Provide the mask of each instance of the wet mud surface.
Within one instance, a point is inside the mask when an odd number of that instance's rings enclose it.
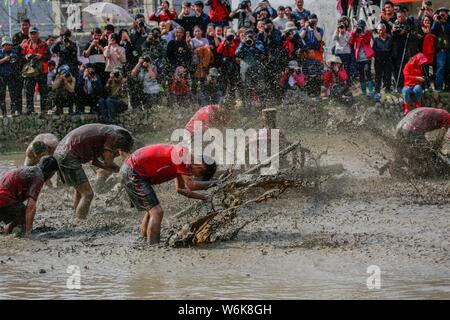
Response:
[[[232,241],[187,248],[171,248],[164,245],[149,246],[140,238],[139,226],[142,215],[130,207],[118,184],[105,194],[96,195],[88,220],[76,220],[71,205],[72,191],[66,188],[45,188],[40,197],[38,211],[31,240],[11,236],[0,236],[0,298],[55,298],[68,299],[91,298],[156,298],[161,299],[230,298],[261,299],[305,298],[362,299],[373,298],[450,299],[450,257],[449,253],[450,207],[450,183],[443,179],[405,181],[391,178],[388,174],[380,176],[377,170],[391,154],[382,141],[365,132],[315,130],[299,119],[296,127],[289,126],[284,130],[291,141],[302,138],[305,146],[317,154],[328,148],[328,152],[320,161],[325,164],[343,163],[346,173],[322,181],[318,188],[289,189],[278,198],[247,206],[236,219],[247,224]],[[165,210],[162,238],[166,238],[172,215],[195,202],[176,194],[174,184],[170,183],[154,188]],[[381,289],[369,289],[367,285],[367,267],[378,266],[381,274]],[[81,274],[81,289],[69,290],[67,268],[72,265],[78,266]],[[0,158],[1,171],[22,161],[20,154]]]

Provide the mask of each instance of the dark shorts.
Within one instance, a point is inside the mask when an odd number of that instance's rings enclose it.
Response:
[[[61,155],[55,154],[54,156],[58,162],[59,168],[58,174],[62,181],[65,185],[75,187],[89,181],[82,167],[81,163],[76,159],[72,157],[68,156],[65,157]]]
[[[22,203],[15,203],[2,208],[1,206],[0,211],[0,221],[4,222],[6,224],[12,223],[12,227],[25,224],[25,220],[26,206]]]
[[[142,177],[129,167],[125,164],[123,164],[120,170],[123,185],[131,201],[135,208],[139,211],[147,211],[158,205],[159,205],[159,201],[152,187],[151,183]]]

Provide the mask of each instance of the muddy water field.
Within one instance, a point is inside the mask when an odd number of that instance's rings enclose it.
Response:
[[[342,163],[346,172],[320,180],[316,185],[288,189],[277,198],[245,206],[234,219],[244,227],[230,241],[180,248],[174,248],[163,244],[151,246],[140,238],[139,227],[142,215],[130,207],[114,177],[110,180],[111,190],[95,196],[88,220],[76,220],[70,203],[72,192],[69,188],[45,186],[41,194],[33,233],[28,240],[12,235],[0,236],[0,298],[64,299],[107,298],[166,299],[317,299],[321,298],[342,299],[402,298],[411,299],[450,299],[450,293],[450,185],[448,179],[400,179],[391,177],[388,172],[381,176],[378,170],[393,154],[381,139],[363,130],[348,125],[354,119],[361,120],[356,112],[328,105],[316,112],[279,107],[278,124],[290,141],[302,140],[302,144],[316,154],[327,151],[320,160],[323,165]],[[176,213],[196,202],[176,194],[173,182],[154,187],[165,211],[161,240],[166,240]],[[159,132],[140,136],[147,143],[168,142],[171,131],[187,121],[192,109],[168,115]],[[24,159],[21,153],[1,155],[0,170],[20,165]],[[258,117],[243,114],[235,120],[234,127],[260,127],[262,122]],[[383,123],[385,131],[393,130],[392,123]],[[88,166],[86,170],[93,178],[93,170]]]

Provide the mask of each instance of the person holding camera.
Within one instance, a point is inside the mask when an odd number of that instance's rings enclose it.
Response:
[[[139,100],[140,102],[139,108],[148,108],[160,102],[161,94],[161,87],[158,81],[158,71],[156,66],[152,63],[152,59],[149,55],[145,55],[140,58],[137,64],[133,69],[131,73],[131,77],[137,81],[142,89],[142,93]]]
[[[71,40],[72,34],[70,30],[66,29],[61,31],[60,36],[60,40],[55,43],[51,48],[51,53],[58,56],[59,60],[58,67],[65,65],[69,66],[71,74],[76,74],[78,67],[78,47],[77,43]]]
[[[58,72],[53,82],[52,87],[52,97],[53,103],[55,107],[55,114],[59,115],[64,113],[64,107],[68,107],[68,112],[71,116],[73,113],[73,106],[75,102],[75,78],[72,76],[70,67],[67,65],[63,65],[58,68]]]
[[[100,28],[95,28],[92,32],[92,40],[88,42],[83,53],[84,57],[89,58],[89,62],[94,66],[96,74],[98,74],[103,80],[105,69],[105,61],[104,52],[105,48],[108,44],[108,40],[102,39],[102,32]]]
[[[221,86],[218,80],[220,75],[218,70],[214,67],[210,69],[205,82],[201,84],[201,88],[199,94],[199,102],[198,100],[200,106],[211,105],[216,105],[221,104],[222,100],[224,96]]]
[[[134,50],[133,55],[134,58],[132,62],[133,67],[137,62],[139,57],[142,56],[142,47],[144,43],[147,39],[148,35],[151,31],[151,28],[145,23],[145,18],[142,14],[138,14],[133,22],[133,26],[131,30],[131,34],[130,38],[131,44]]]
[[[334,42],[334,55],[340,58],[343,64],[344,69],[351,75],[354,69],[352,66],[353,62],[352,49],[349,43],[352,33],[348,25],[349,21],[347,17],[343,16],[338,20],[337,28],[334,32],[332,38]]]
[[[299,48],[300,36],[299,38],[298,30],[294,22],[292,21],[288,21],[284,30],[283,28],[282,48],[284,56],[287,57],[288,62],[289,61],[294,60],[297,58],[296,53]]]
[[[26,78],[25,80],[27,115],[30,115],[34,113],[34,97],[36,84],[38,84],[40,99],[40,109],[41,113],[45,113],[47,110],[48,87],[47,86],[48,60],[49,62],[51,55],[45,42],[39,38],[39,30],[34,27],[30,29],[30,39],[23,42],[21,46],[22,48],[22,54],[30,67],[28,69],[31,73],[21,74]]]
[[[184,29],[181,27],[177,27],[175,31],[175,39],[170,41],[167,46],[167,58],[169,65],[169,74],[172,75],[174,70],[179,66],[183,66],[185,68],[189,70],[191,67],[192,56],[192,52],[190,46],[190,37],[186,37]]]
[[[218,45],[217,52],[221,58],[220,68],[222,77],[221,78],[223,92],[227,94],[234,94],[236,90],[239,83],[239,64],[236,60],[236,56],[235,53],[240,43],[239,38],[235,36],[233,29],[228,29],[226,33],[226,38]]]
[[[433,6],[432,1],[427,1],[423,0],[421,8],[419,10],[418,15],[418,19],[421,20],[425,17],[427,17],[427,16],[432,18],[434,14]]]
[[[350,97],[351,95],[349,81],[349,76],[345,69],[343,66],[342,60],[337,56],[332,55],[326,63],[329,69],[325,72],[323,77],[324,83],[326,89],[325,96],[330,97],[338,98],[339,99],[343,97]]]
[[[246,28],[248,29],[253,28],[256,22],[256,18],[253,16],[251,8],[251,2],[247,0],[244,0],[239,3],[237,10],[232,11],[229,16],[231,20],[236,19],[238,20],[238,29],[242,28]]]
[[[449,90],[450,88],[450,76],[448,76],[450,72],[450,31],[449,8],[442,7],[437,10],[434,16],[434,21],[432,26],[431,31],[436,37],[435,50],[436,48],[436,67],[435,90],[438,91],[442,91],[444,88],[444,84],[447,74],[447,85],[446,89]]]
[[[4,118],[7,117],[6,100],[6,91],[8,88],[11,102],[11,114],[19,114],[21,111],[21,88],[20,77],[18,77],[19,71],[19,51],[13,47],[13,42],[7,37],[3,37],[1,44],[0,55],[0,109]]]
[[[244,105],[249,108],[252,100],[257,97],[266,95],[265,76],[265,68],[263,64],[263,61],[265,57],[265,49],[262,43],[256,40],[255,33],[251,30],[246,30],[244,41],[240,43],[235,53],[236,57],[240,59],[240,71],[241,79],[243,84],[242,89]],[[248,111],[253,111],[249,109]]]
[[[386,25],[386,29],[388,34],[392,35],[392,29],[394,24],[397,19],[396,12],[395,14],[394,7],[394,3],[391,1],[385,1],[385,2],[381,11],[380,16],[380,22],[384,23]]]
[[[165,79],[166,69],[167,68],[166,55],[167,42],[161,37],[161,32],[159,28],[155,27],[151,31],[148,35],[147,38],[142,47],[143,56],[149,56],[152,61],[158,72],[158,80],[164,83]]]
[[[170,8],[170,4],[168,0],[164,0],[157,9],[149,18],[150,21],[155,21],[157,22],[174,20],[177,18],[177,14],[174,8]]]
[[[374,83],[372,79],[371,67],[372,59],[375,55],[374,51],[371,44],[372,40],[372,33],[369,29],[368,31],[366,23],[364,20],[359,20],[355,26],[353,31],[349,43],[354,49],[355,55],[359,76],[360,85],[362,94],[370,99],[374,97]]]
[[[279,85],[282,89],[286,98],[292,95],[291,93],[300,89],[305,86],[305,78],[297,61],[292,59],[288,64],[284,71],[282,72],[281,76],[278,81],[279,81]]]
[[[120,41],[118,34],[112,33],[109,37],[108,41],[108,45],[104,51],[105,61],[106,59],[105,73],[109,75],[114,69],[119,68],[123,68],[126,62],[126,56],[125,49],[119,45]]]
[[[116,118],[117,114],[126,111],[128,108],[128,92],[127,81],[123,74],[121,67],[117,67],[110,73],[110,77],[107,82],[105,88],[106,98],[99,99],[98,103],[100,118],[100,123],[111,124],[116,124],[117,122]]]
[[[324,32],[322,28],[318,27],[318,19],[316,14],[311,14],[300,31],[300,38],[302,39],[303,47],[301,55],[304,60],[303,65],[303,71],[306,77],[307,84],[306,88],[308,95],[315,97],[319,97],[320,95],[323,72],[323,38]]]
[[[86,105],[90,107],[90,113],[93,114],[97,113],[97,104],[99,99],[102,98],[104,90],[102,81],[100,76],[96,72],[94,66],[91,64],[87,64],[84,68],[83,72],[79,77],[76,83],[76,114],[84,114]]]
[[[393,64],[395,68],[394,75],[398,80],[397,87],[400,90],[403,85],[403,75],[402,71],[405,64],[410,58],[419,52],[419,42],[417,36],[417,27],[413,17],[408,17],[406,12],[404,9],[397,12],[397,19],[392,27],[393,41],[393,48],[392,52],[393,60]]]

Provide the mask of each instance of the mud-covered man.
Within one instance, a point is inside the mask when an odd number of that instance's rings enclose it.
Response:
[[[54,152],[59,142],[58,138],[54,135],[49,133],[43,133],[45,134],[40,134],[36,136],[33,140],[28,146],[25,153],[25,159],[24,166],[33,166],[39,163],[40,159],[45,156],[52,155]]]
[[[119,156],[124,160],[132,149],[134,140],[130,132],[121,127],[113,125],[93,124],[86,124],[70,132],[58,145],[55,151],[54,155],[58,162],[60,175],[63,182],[67,185],[75,188],[73,204],[77,218],[84,219],[87,217],[94,193],[85,172],[82,167],[82,164],[90,163],[94,166],[98,168],[114,172],[118,172],[120,168],[114,163],[114,159]]]
[[[450,114],[446,110],[434,108],[417,108],[407,114],[399,123],[396,130],[396,135],[400,145],[399,150],[400,156],[415,159],[420,159],[422,158],[426,160],[435,152],[440,150],[447,132],[450,126]],[[424,135],[428,132],[434,131],[436,130],[440,130],[435,141],[428,141]]]
[[[31,233],[36,210],[37,201],[44,182],[50,179],[58,169],[58,164],[54,157],[50,156],[46,156],[41,158],[37,165],[6,171],[0,175],[0,220],[6,224],[1,231],[8,234],[12,232],[15,227],[25,225],[25,237]]]
[[[121,168],[122,182],[129,197],[132,203],[137,210],[146,212],[141,224],[141,234],[152,244],[160,242],[160,229],[163,216],[163,210],[152,186],[176,179],[175,180],[176,188],[178,193],[190,198],[204,200],[208,200],[209,196],[194,191],[199,190],[206,190],[211,184],[211,179],[215,173],[216,169],[216,165],[213,160],[204,158],[196,163],[186,147],[167,144],[160,144],[147,146],[138,150],[125,160]]]

